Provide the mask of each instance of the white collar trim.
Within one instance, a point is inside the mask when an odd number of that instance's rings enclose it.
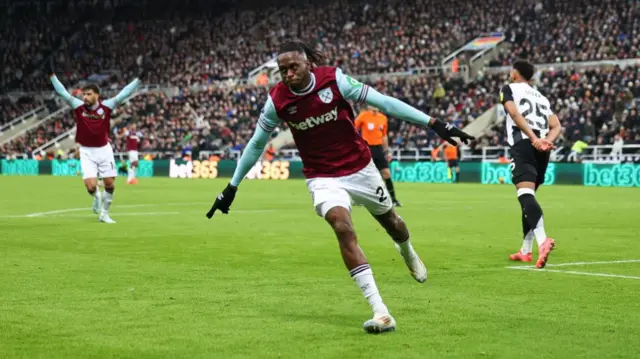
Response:
[[[315,76],[312,72],[311,74],[311,81],[309,85],[304,89],[300,92],[297,92],[290,88],[289,88],[292,93],[297,96],[303,96],[309,94],[315,87],[316,81]]]

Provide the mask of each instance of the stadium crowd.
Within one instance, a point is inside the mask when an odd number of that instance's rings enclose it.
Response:
[[[50,54],[63,82],[73,83],[96,74],[116,74],[122,84],[132,76],[138,56],[144,53],[155,58],[156,70],[148,80],[152,83],[183,85],[195,82],[210,82],[222,79],[247,77],[248,72],[272,58],[283,40],[301,39],[313,44],[347,72],[354,74],[406,71],[415,68],[439,65],[444,57],[482,33],[501,31],[512,45],[494,64],[508,64],[516,57],[525,57],[536,63],[639,57],[640,9],[638,2],[621,0],[584,0],[576,7],[575,2],[540,0],[520,0],[506,8],[503,0],[451,0],[445,6],[433,0],[406,1],[326,0],[316,1],[286,0],[270,5],[232,0],[217,0],[206,2],[163,2],[162,6],[151,0],[132,5],[125,1],[90,2],[82,1],[52,2],[45,6],[38,2],[12,8],[11,16],[3,18],[1,49],[4,62],[0,87],[5,91],[17,88],[24,91],[50,89],[49,83],[36,71]]]
[[[636,1],[602,0],[604,1],[589,0],[585,1],[556,1],[540,2],[520,13],[513,14],[512,23],[507,28],[507,39],[513,46],[501,52],[500,57],[493,65],[508,65],[518,58],[526,58],[535,63],[556,63],[578,61],[590,61],[635,58],[640,57],[640,3]]]
[[[114,130],[112,138],[116,152],[125,152],[123,132],[134,127],[142,133],[141,151],[156,151],[168,153],[190,149],[220,151],[241,150],[253,132],[256,120],[267,93],[267,87],[241,87],[219,88],[210,87],[207,91],[195,92],[184,89],[176,96],[172,97],[162,93],[141,94],[128,105],[121,108],[120,120]],[[640,99],[639,67],[621,68],[613,67],[575,71],[542,72],[537,83],[542,92],[549,94],[555,110],[565,126],[564,139],[570,142],[581,140],[591,144],[611,144],[617,134],[627,143],[640,143],[640,119],[636,108]],[[459,78],[410,76],[394,77],[376,81],[374,85],[377,89],[400,99],[434,116],[446,119],[457,126],[463,127],[497,103],[499,90],[507,82],[506,73],[480,77],[467,85]],[[29,152],[48,139],[72,128],[74,124],[69,114],[52,121],[0,148],[2,154]],[[392,119],[389,126],[390,145],[402,148],[420,148],[439,145],[439,139],[429,130]],[[472,147],[504,145],[504,124],[499,124],[473,144]]]
[[[33,110],[42,105],[42,104],[35,101],[29,97],[20,97],[16,102],[12,101],[7,98],[0,99],[0,126],[29,112]]]
[[[266,95],[266,87],[217,87],[214,81],[245,77],[250,70],[272,58],[280,43],[293,38],[306,40],[328,55],[329,62],[352,74],[399,72],[415,68],[439,65],[444,57],[479,34],[490,31],[502,31],[511,45],[491,65],[509,64],[515,57],[525,57],[537,63],[639,57],[640,6],[638,2],[618,0],[583,0],[578,7],[571,2],[521,0],[505,8],[503,0],[453,0],[445,6],[432,0],[374,2],[337,0],[307,1],[290,1],[258,6],[237,0],[217,0],[212,2],[187,1],[167,11],[151,1],[137,3],[106,1],[98,9],[83,1],[49,2],[47,6],[30,3],[11,8],[15,16],[0,20],[4,26],[0,46],[4,62],[0,82],[1,89],[39,90],[52,88],[41,70],[50,54],[60,79],[69,86],[82,79],[103,80],[119,87],[135,75],[136,62],[141,54],[152,57],[155,67],[146,82],[180,87],[180,94],[173,98],[160,93],[140,95],[122,110],[123,120],[114,131],[115,150],[123,150],[120,130],[135,123],[143,135],[142,150],[172,151],[192,147],[204,150],[242,149],[252,132],[257,113]],[[627,142],[639,142],[637,111],[633,105],[639,97],[638,67],[623,70],[602,68],[592,70],[552,71],[542,73],[537,85],[552,99],[565,127],[565,137],[569,142],[581,138],[590,143],[610,143],[617,133]],[[399,98],[435,116],[443,117],[462,127],[496,103],[499,90],[506,80],[506,75],[482,75],[467,85],[458,79],[441,76],[392,77],[374,84],[379,90]],[[29,152],[44,142],[73,127],[73,122],[68,114],[47,123],[0,148],[0,154]],[[392,120],[389,133],[391,145],[403,147],[427,147],[435,144],[436,138],[427,130]],[[2,105],[1,124],[38,105],[32,101]],[[499,125],[477,141],[475,146],[503,144],[504,130]],[[197,83],[213,85],[201,93],[187,89]]]

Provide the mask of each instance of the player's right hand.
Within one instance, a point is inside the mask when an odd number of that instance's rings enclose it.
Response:
[[[448,123],[436,119],[432,124],[431,127],[440,137],[448,142],[454,146],[459,144],[452,138],[456,137],[460,139],[463,143],[468,144],[469,141],[475,139],[475,137],[468,134],[454,126]]]
[[[218,195],[213,205],[209,211],[206,215],[207,218],[211,219],[214,214],[216,210],[220,210],[223,214],[228,214],[231,205],[235,197],[237,191],[237,187],[228,184],[226,188]]]
[[[534,146],[538,151],[542,152],[546,152],[550,151],[555,147],[553,143],[546,139],[539,139],[534,142]]]
[[[55,75],[55,73],[53,64],[53,60],[51,57],[45,66],[48,78],[49,77],[51,77]]]

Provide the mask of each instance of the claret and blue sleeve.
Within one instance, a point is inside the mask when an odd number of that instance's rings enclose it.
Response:
[[[256,130],[243,152],[230,183],[237,187],[257,161],[263,153],[271,134],[279,124],[280,120],[277,115],[273,102],[269,96],[262,110],[257,123]]]
[[[368,85],[364,84],[353,78],[346,75],[338,68],[336,71],[336,78],[339,89],[344,98],[360,103],[365,103],[375,107],[384,113],[393,117],[418,125],[428,126],[431,122],[432,118],[421,111],[393,97],[382,94]]]
[[[59,95],[74,109],[79,107],[83,105],[83,101],[73,96],[69,93],[65,87],[58,79],[54,74],[50,79],[55,91]]]
[[[140,83],[140,80],[136,78],[130,83],[121,90],[116,96],[103,101],[102,103],[106,106],[112,109],[119,105],[127,98],[135,92]]]

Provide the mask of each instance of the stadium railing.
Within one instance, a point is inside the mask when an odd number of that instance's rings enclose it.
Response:
[[[626,144],[616,148],[616,145],[594,145],[586,147],[581,153],[575,152],[570,149],[560,147],[552,152],[551,157],[551,162],[587,162],[592,163],[615,164],[625,162],[640,162],[640,144]],[[467,160],[470,158],[479,158],[483,162],[498,162],[501,156],[509,158],[509,147],[505,146],[487,146],[482,148],[482,155],[471,156],[467,157],[463,155],[461,160]]]
[[[42,112],[46,112],[47,108],[43,105],[38,107],[19,116],[5,124],[0,127],[0,135],[8,129],[12,128],[30,118],[34,116],[40,116]]]
[[[571,62],[536,64],[536,69],[540,71],[553,70],[553,71],[573,69],[581,69],[596,68],[610,66],[618,66],[623,68],[640,65],[640,58],[634,58],[632,59],[606,60],[594,61]],[[500,67],[486,67],[483,71],[487,74],[496,74],[508,72],[511,70],[511,66],[504,66]]]
[[[210,151],[200,151],[199,153],[198,160],[204,160],[210,158],[210,156],[217,156],[225,159],[226,160],[238,160],[242,152],[238,150],[222,150]],[[139,156],[141,160],[145,155],[150,155],[154,158],[174,158],[179,151],[155,151],[143,150],[139,152]],[[114,157],[119,160],[128,160],[128,152],[114,152]]]
[[[492,58],[497,56],[499,48],[505,45],[506,36],[501,32],[495,32],[491,33],[483,33],[478,35],[472,40],[454,51],[444,58],[441,62],[443,66],[451,67],[452,61],[462,54],[470,56],[467,64],[469,67],[465,75],[465,82],[468,82],[469,76],[474,77],[484,66],[488,61],[487,57]],[[485,57],[485,61],[477,62],[477,61]]]
[[[616,148],[616,145],[600,145],[588,146],[580,153],[573,151],[570,152],[567,157],[567,162],[577,162],[578,160],[582,162],[603,163],[640,162],[640,144],[626,144]]]
[[[43,118],[32,123],[26,128],[4,139],[0,140],[0,145],[7,143],[25,134],[33,129],[62,114],[71,108],[67,105],[64,106]]]
[[[579,157],[583,162],[606,163],[618,163],[626,161],[640,162],[640,144],[628,144],[622,146],[620,154],[612,155],[615,145],[600,145],[590,146],[585,149]],[[461,161],[490,162],[499,162],[501,157],[509,158],[509,146],[483,146],[479,154],[468,147],[462,148]],[[392,160],[404,162],[432,161],[431,152],[434,147],[410,148],[403,148],[391,147]],[[207,158],[212,155],[222,156],[226,159],[234,160],[239,158],[242,152],[237,150],[200,151],[200,159]],[[300,161],[299,151],[294,148],[292,149],[280,149],[278,158],[294,161]],[[561,156],[558,152],[563,148],[559,148],[552,156],[552,161],[559,161],[567,156]],[[575,161],[573,157],[569,157],[568,162]],[[127,153],[122,153],[123,157]]]

